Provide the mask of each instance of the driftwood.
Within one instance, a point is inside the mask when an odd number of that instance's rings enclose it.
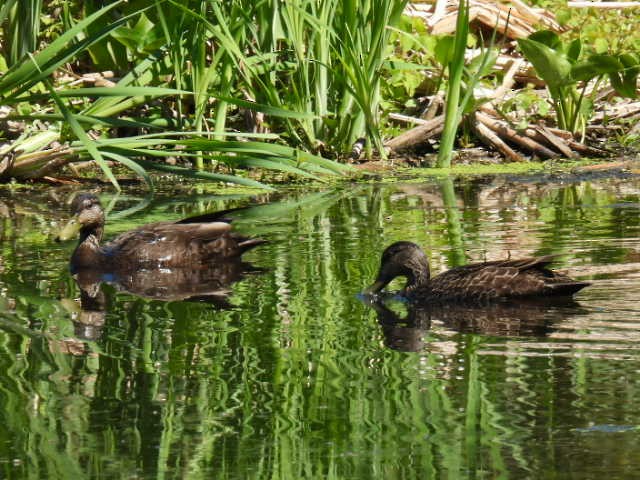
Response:
[[[576,158],[580,156],[568,146],[563,139],[556,135],[546,127],[543,125],[538,125],[532,128],[533,131],[529,133],[529,128],[525,132],[538,141],[546,142],[559,151],[565,158]]]
[[[386,142],[385,146],[394,151],[398,151],[411,148],[423,143],[427,140],[441,133],[444,127],[444,115],[442,114],[430,120],[412,119],[413,123],[419,123],[420,125],[410,130],[405,132],[394,138]]]
[[[483,26],[490,30],[496,29],[498,33],[510,39],[524,38],[536,31],[537,27],[541,27],[559,32],[563,31],[552,13],[543,9],[529,7],[520,0],[513,0],[509,2],[469,0],[469,18],[472,25],[476,27]],[[435,4],[423,3],[414,3],[407,6],[404,13],[409,16],[415,16],[423,18],[431,34],[449,34],[455,31],[458,4],[458,0],[437,0]]]
[[[544,158],[558,158],[559,154],[547,148],[530,137],[519,133],[514,129],[505,121],[493,118],[479,111],[476,114],[476,120],[483,124],[502,138],[507,139],[537,156]]]
[[[509,161],[525,161],[524,154],[543,159],[566,158],[577,158],[582,155],[595,156],[600,156],[607,152],[603,149],[591,147],[577,141],[571,132],[543,125],[530,125],[524,129],[518,130],[506,119],[488,103],[480,107],[471,118],[471,125],[479,140],[487,146],[500,152]],[[424,120],[404,115],[393,114],[389,116],[398,121],[419,125],[386,142],[385,146],[395,152],[415,148],[440,134],[444,126],[444,114],[440,115],[431,120]],[[522,153],[517,152],[514,147],[518,148]]]
[[[503,83],[489,95],[489,99],[469,118],[471,126],[482,143],[498,151],[510,161],[524,161],[525,155],[545,159],[562,158],[577,158],[582,155],[597,156],[607,152],[603,149],[591,147],[576,140],[573,133],[541,124],[529,125],[523,129],[514,128],[518,120],[507,118],[493,106],[514,93],[513,89],[517,82],[545,86],[544,82],[536,76],[531,64],[524,59],[502,51],[493,69],[503,72]],[[563,30],[557,23],[553,14],[543,9],[529,7],[521,0],[511,0],[506,2],[470,0],[470,19],[476,27],[483,26],[496,31],[511,39],[523,38],[542,27],[559,32]],[[419,125],[386,142],[386,147],[393,151],[415,148],[440,134],[444,126],[444,114],[436,115],[443,107],[443,94],[439,92],[430,99],[425,119],[396,114],[389,115],[393,120]],[[431,33],[452,33],[455,28],[458,0],[437,0],[428,4],[410,4],[404,14],[422,17]],[[631,118],[640,117],[640,102],[621,104],[595,115],[595,119]],[[594,92],[598,95],[608,95],[608,92]],[[480,96],[486,98],[487,94],[483,92]],[[576,4],[585,2],[569,2]]]
[[[473,129],[480,139],[487,145],[494,148],[504,155],[505,158],[511,161],[518,162],[526,161],[523,156],[516,152],[510,147],[495,133],[481,122],[473,122]]]

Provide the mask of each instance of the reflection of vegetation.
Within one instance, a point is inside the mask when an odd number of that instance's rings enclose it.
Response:
[[[459,212],[454,191],[454,187],[452,179],[448,178],[440,181],[441,193],[446,213],[447,225],[447,229],[452,256],[451,258],[453,266],[463,266],[466,262],[463,241],[463,235]]]
[[[628,442],[602,453],[597,442],[571,430],[607,416],[607,423],[637,425],[638,417],[632,402],[620,405],[619,396],[637,396],[634,382],[619,383],[620,376],[633,378],[637,362],[618,362],[589,356],[589,342],[584,342],[583,358],[562,358],[549,353],[555,339],[529,347],[516,338],[506,341],[487,333],[476,336],[446,329],[438,323],[424,335],[425,348],[415,355],[387,350],[376,319],[353,295],[374,278],[382,248],[393,240],[408,239],[430,248],[434,270],[442,269],[453,238],[458,238],[474,258],[492,247],[502,251],[510,236],[525,232],[523,248],[569,254],[567,261],[618,261],[611,239],[640,236],[637,193],[618,192],[616,184],[581,184],[552,188],[534,185],[497,183],[461,190],[457,183],[382,187],[364,186],[354,196],[346,192],[294,195],[280,203],[238,212],[238,224],[246,233],[265,232],[270,242],[247,259],[270,270],[234,286],[234,310],[214,311],[207,304],[149,301],[107,290],[107,315],[101,338],[91,342],[77,340],[67,312],[55,299],[79,294],[65,271],[70,245],[57,246],[28,232],[46,230],[35,215],[21,215],[14,198],[0,238],[0,316],[34,335],[0,325],[0,443],[0,475],[9,478],[121,477],[258,478],[402,478],[463,477],[472,471],[494,477],[539,477],[566,460],[580,442],[595,463],[606,456],[625,460],[638,451]],[[186,205],[159,199],[123,220],[114,217],[114,232],[162,216],[184,216]],[[202,197],[202,212],[226,206],[213,197]],[[463,199],[465,209],[451,223],[449,210]],[[576,238],[603,242],[576,251]],[[32,212],[48,219],[49,214],[35,204]],[[119,202],[113,212],[127,208]],[[243,203],[232,199],[228,208]]]

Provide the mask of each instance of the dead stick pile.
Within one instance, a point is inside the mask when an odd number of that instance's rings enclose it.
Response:
[[[494,68],[502,71],[503,82],[490,96],[490,101],[467,119],[479,140],[489,147],[498,151],[509,161],[523,161],[529,156],[542,159],[563,158],[575,158],[585,155],[593,156],[604,155],[605,150],[589,146],[576,140],[571,132],[559,130],[542,124],[530,125],[526,128],[515,129],[513,121],[500,114],[494,106],[505,98],[514,95],[514,84],[531,84],[542,87],[544,83],[537,77],[530,63],[509,51],[502,51]],[[522,0],[512,0],[508,2],[470,0],[470,19],[472,28],[495,29],[509,40],[523,38],[542,28],[549,29],[559,32],[563,30],[553,14],[543,9],[529,7]],[[415,127],[386,142],[386,146],[393,152],[416,148],[439,136],[444,128],[443,93],[439,92],[427,98],[429,106],[419,118],[391,113],[390,118],[398,122],[415,124]],[[454,33],[458,0],[435,0],[430,3],[413,3],[407,7],[405,14],[422,18],[430,31],[435,34]],[[595,121],[640,117],[640,102],[628,102],[614,107],[605,107],[593,117]]]

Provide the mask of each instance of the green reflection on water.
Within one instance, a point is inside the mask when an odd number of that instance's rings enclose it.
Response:
[[[248,261],[267,270],[233,285],[232,309],[217,309],[205,302],[164,302],[139,298],[105,285],[104,322],[84,337],[66,300],[80,295],[65,266],[73,245],[56,245],[48,237],[54,219],[64,219],[64,207],[52,200],[0,196],[0,408],[0,478],[417,478],[577,478],[605,474],[618,479],[635,475],[640,463],[637,398],[640,384],[637,294],[640,281],[636,268],[640,231],[638,182],[605,180],[564,185],[530,182],[441,180],[423,185],[361,186],[349,190],[289,195],[274,202],[237,212],[236,229],[271,241],[247,255]],[[580,294],[581,309],[560,310],[533,336],[512,325],[502,330],[479,318],[474,328],[442,318],[410,328],[401,324],[392,332],[415,339],[416,353],[388,348],[390,331],[380,327],[378,314],[355,297],[375,276],[382,249],[399,239],[413,240],[427,248],[434,272],[467,262],[545,253],[563,254],[559,265],[602,280]],[[157,199],[117,198],[107,231],[107,236],[142,223],[242,205],[247,199],[206,197],[195,199],[161,196]]]

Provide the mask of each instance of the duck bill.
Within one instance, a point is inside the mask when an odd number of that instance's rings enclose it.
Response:
[[[69,221],[59,232],[55,238],[56,241],[66,241],[74,238],[78,235],[80,231],[82,226],[76,217],[72,217]]]

